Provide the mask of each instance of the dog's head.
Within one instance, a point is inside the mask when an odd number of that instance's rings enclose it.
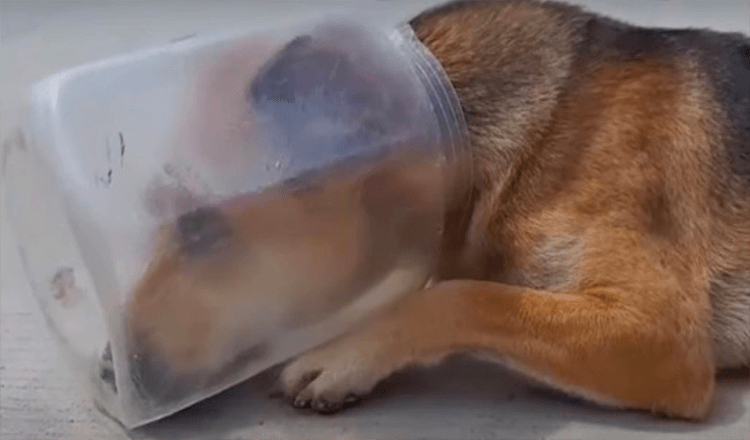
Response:
[[[250,361],[249,357],[260,356],[279,333],[325,320],[353,299],[362,289],[392,268],[403,252],[424,252],[437,241],[442,198],[442,170],[433,163],[390,165],[351,176],[331,176],[314,182],[288,181],[261,193],[215,206],[203,207],[185,214],[160,228],[156,253],[128,302],[126,325],[128,330],[131,373],[137,385],[154,398],[169,399],[189,390],[189,381],[201,383],[239,361]]]
[[[400,139],[412,143],[413,149],[389,145],[391,133],[402,133],[409,124],[413,105],[407,93],[375,79],[380,68],[359,62],[355,65],[339,39],[329,35],[318,39],[306,36],[294,40],[262,66],[244,90],[247,104],[278,130],[280,149],[285,149],[299,163],[316,169],[320,158],[345,165],[320,168],[328,171],[277,185],[261,193],[188,212],[160,229],[156,254],[129,301],[126,320],[130,343],[131,376],[150,395],[164,400],[189,391],[188,378],[199,383],[239,360],[261,355],[278,333],[324,320],[352,300],[371,282],[388,271],[402,252],[423,253],[436,242],[442,214],[445,171],[435,157],[415,152],[425,145],[425,139]]]

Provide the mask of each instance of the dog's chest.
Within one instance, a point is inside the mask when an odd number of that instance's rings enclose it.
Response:
[[[577,282],[577,276],[579,265],[584,249],[582,237],[563,233],[557,233],[543,237],[534,245],[522,250],[506,248],[502,258],[503,264],[495,267],[490,276],[494,281],[552,291],[559,291],[572,286]]]

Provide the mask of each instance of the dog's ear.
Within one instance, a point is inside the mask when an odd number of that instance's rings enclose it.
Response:
[[[282,107],[287,112],[292,111],[301,115],[311,111],[316,116],[324,115],[331,118],[352,118],[359,119],[367,112],[376,110],[383,111],[385,103],[378,88],[383,85],[374,84],[366,71],[354,64],[349,53],[333,47],[323,47],[321,42],[309,35],[296,37],[264,64],[249,85],[246,94],[246,100],[257,108],[273,113],[278,112],[281,108],[270,108],[268,104],[295,104],[290,107],[286,106]]]
[[[410,94],[399,91],[403,83],[370,67],[378,63],[382,55],[377,51],[361,49],[363,53],[355,52],[354,48],[334,44],[327,38],[301,35],[290,42],[264,64],[250,83],[246,92],[246,99],[256,112],[261,114],[276,147],[290,152],[294,157],[295,163],[313,167],[321,166],[321,161],[339,160],[370,153],[382,145],[392,143],[391,137],[411,132],[414,115]]]
[[[280,103],[293,103],[306,97],[320,87],[325,92],[331,93],[336,91],[336,85],[346,84],[347,77],[352,75],[352,67],[348,58],[345,54],[317,48],[311,36],[299,36],[292,40],[274,57],[264,65],[249,86],[246,99],[256,106],[261,106],[264,100]]]

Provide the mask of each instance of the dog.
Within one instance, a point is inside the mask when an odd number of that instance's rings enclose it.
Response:
[[[644,411],[667,417],[700,420],[710,415],[717,371],[750,365],[750,38],[744,35],[690,29],[674,30],[637,27],[561,3],[529,0],[457,1],[425,11],[408,22],[417,37],[440,63],[458,95],[468,129],[471,173],[458,173],[446,184],[459,190],[447,202],[437,265],[428,285],[379,310],[344,335],[293,358],[280,372],[279,388],[294,406],[329,414],[352,405],[387,377],[407,367],[436,365],[454,354],[467,353],[505,366],[554,389],[609,407]],[[365,181],[337,180],[335,185],[296,189],[291,196],[273,192],[249,211],[218,215],[211,210],[197,211],[162,229],[160,252],[133,296],[128,322],[140,350],[174,371],[199,372],[221,364],[232,341],[254,331],[242,326],[243,315],[257,307],[270,315],[249,292],[260,285],[276,298],[291,295],[306,305],[284,318],[292,321],[337,308],[347,298],[333,295],[323,304],[305,302],[361,276],[363,222],[395,200],[403,206],[429,207],[418,190],[436,174],[420,164],[376,174],[388,178],[390,192],[362,193],[365,201],[345,199],[338,216],[295,226],[307,233],[285,238],[275,218],[292,223],[296,212],[310,211]],[[252,247],[260,255],[265,246],[283,247],[284,267],[305,269],[290,280],[273,271],[278,263],[250,257]],[[337,253],[328,256],[342,262],[333,274],[328,263],[310,257],[323,241],[336,238]],[[390,233],[395,240],[410,235],[397,228]],[[188,232],[201,229],[200,240]]]

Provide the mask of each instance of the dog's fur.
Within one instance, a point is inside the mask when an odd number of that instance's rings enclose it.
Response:
[[[468,125],[473,172],[472,186],[453,201],[446,215],[440,263],[430,286],[375,314],[351,333],[304,354],[285,367],[280,378],[281,389],[298,406],[329,412],[350,404],[383,379],[406,366],[435,364],[455,353],[467,352],[498,362],[550,386],[610,406],[644,410],[679,418],[704,418],[710,411],[717,369],[750,365],[750,40],[746,36],[705,31],[637,28],[562,4],[521,1],[456,2],[425,12],[410,22],[417,35],[442,65],[458,94]],[[205,329],[225,319],[214,310],[237,295],[220,294],[193,279],[171,290],[170,299],[152,300],[157,287],[137,292],[133,315],[154,329],[157,309],[195,307],[186,317],[200,316]],[[206,365],[201,345],[211,332],[203,331],[193,337],[182,332],[151,338],[148,347],[183,347],[182,365]],[[233,225],[257,238],[272,228],[255,215]],[[339,282],[355,270],[357,250],[344,246]],[[151,270],[149,284],[179,277],[167,266]],[[354,213],[318,226],[326,237],[337,221],[352,222],[358,214]],[[239,270],[248,281],[256,270],[230,267],[227,277]],[[296,250],[313,251],[317,243],[300,242]],[[310,272],[317,285],[326,285],[320,273]],[[282,286],[310,290],[308,285]],[[198,304],[211,304],[197,313]]]

